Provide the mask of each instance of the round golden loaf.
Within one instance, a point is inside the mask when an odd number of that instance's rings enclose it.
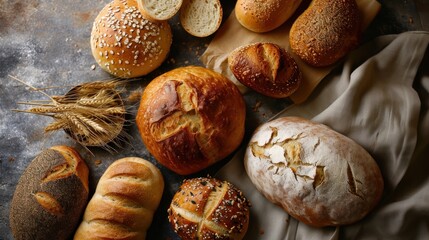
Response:
[[[142,96],[136,119],[136,123],[144,143],[149,151],[160,163],[178,174],[185,175],[197,172],[223,159],[233,152],[241,143],[244,134],[245,112],[245,105],[243,97],[236,86],[229,80],[220,74],[202,67],[190,66],[175,69],[159,76],[151,81],[145,89]]]
[[[28,166],[20,178],[11,202],[10,215],[10,226],[15,240],[40,239],[52,239],[65,240],[70,239],[79,222],[80,218],[88,199],[88,167],[77,152],[72,148],[65,146],[54,146],[40,153]]]
[[[170,26],[167,21],[151,21],[145,18],[139,10],[136,0],[114,0],[103,8],[95,20],[93,26],[91,34],[91,47],[93,56],[102,69],[117,77],[124,78],[131,78],[146,75],[160,66],[166,58],[169,52],[172,41],[172,34]]]
[[[351,50],[358,45],[359,37],[361,29],[360,13],[355,0],[314,0],[306,10],[296,19],[291,28],[289,38],[290,46],[293,52],[297,55],[305,62],[312,66],[321,67],[333,64],[343,57]]]
[[[375,161],[366,150],[349,138],[336,132],[324,125],[301,118],[293,117],[283,117],[261,125],[255,132],[251,139],[245,152],[244,165],[250,179],[258,190],[270,201],[280,206],[290,215],[306,224],[319,227],[351,224],[361,219],[371,211],[380,200],[383,190],[383,179],[379,167]]]
[[[228,57],[228,64],[231,71],[237,79],[246,86],[264,95],[275,98],[284,98],[289,96],[295,92],[300,86],[302,79],[302,74],[295,61],[286,50],[275,44],[271,43],[254,43],[240,47],[231,52]]]
[[[247,231],[249,220],[249,212],[250,204],[240,190],[227,181],[223,181],[213,178],[192,178],[194,179],[185,180],[173,198],[168,210],[169,220],[174,230],[183,240],[206,239],[220,239],[239,240],[243,238]]]

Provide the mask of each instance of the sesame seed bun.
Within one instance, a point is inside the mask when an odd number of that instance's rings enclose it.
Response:
[[[165,21],[150,21],[141,14],[135,0],[114,0],[103,8],[95,20],[91,34],[91,47],[93,56],[102,69],[117,77],[124,78],[132,78],[146,75],[160,66],[166,58],[169,52],[172,41],[172,35],[170,25]]]

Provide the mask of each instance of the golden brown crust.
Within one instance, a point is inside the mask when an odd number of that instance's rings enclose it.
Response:
[[[134,239],[136,240],[145,239],[146,233],[152,221],[153,215],[158,206],[161,199],[164,187],[164,182],[160,171],[151,163],[143,159],[134,157],[128,157],[116,161],[108,167],[100,179],[95,192],[93,196],[88,204],[84,214],[83,220],[75,234],[74,239]]]
[[[169,215],[169,220],[175,232],[184,240],[191,239],[242,239],[247,231],[249,220],[249,210],[250,204],[241,191],[230,183],[213,178],[195,178],[193,179],[185,180],[174,196],[168,211]]]
[[[238,0],[235,7],[235,11],[236,17],[240,24],[246,28],[252,31],[257,32],[267,32],[272,30],[278,27],[282,24],[289,19],[296,10],[300,4],[302,0]]]
[[[308,9],[301,15],[297,19],[292,26],[289,38],[291,49],[303,60],[310,65],[318,67],[327,66],[336,62],[346,54],[358,44],[360,32],[360,13],[355,0],[314,0],[310,5]]]
[[[166,21],[150,21],[144,18],[139,10],[135,0],[115,0],[103,8],[95,20],[93,26],[91,34],[91,47],[93,56],[102,69],[117,77],[124,78],[131,78],[146,75],[161,65],[167,56],[169,52],[172,41],[172,35],[169,23]]]
[[[55,146],[40,153],[30,164],[26,169],[21,177],[17,186],[11,203],[10,216],[10,225],[15,239],[68,239],[71,235],[77,225],[88,199],[88,169],[85,163],[77,152],[72,148],[65,146]]]
[[[284,98],[289,96],[295,92],[300,86],[302,79],[302,75],[295,61],[286,50],[275,44],[271,43],[254,43],[249,45],[243,46],[231,52],[228,58],[228,63],[232,72],[237,79],[246,86],[264,95],[275,98]]]
[[[223,76],[211,70],[200,67],[190,66],[175,69],[156,78],[147,86],[142,96],[136,120],[141,136],[149,152],[162,164],[174,172],[184,175],[194,173],[201,170],[218,161],[223,159],[233,152],[240,144],[244,134],[245,106],[243,98],[235,85]]]

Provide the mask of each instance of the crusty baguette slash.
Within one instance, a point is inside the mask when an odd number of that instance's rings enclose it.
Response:
[[[159,204],[161,199],[164,187],[164,181],[161,173],[158,168],[148,161],[137,157],[128,157],[117,160],[108,167],[100,179],[94,194],[87,206],[81,223],[74,236],[74,240],[87,239],[116,239],[141,240],[146,238],[146,233],[152,222],[153,215]]]

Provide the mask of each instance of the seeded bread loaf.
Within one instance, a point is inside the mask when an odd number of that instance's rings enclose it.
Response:
[[[93,56],[102,69],[117,77],[124,78],[130,78],[142,76],[151,72],[160,66],[166,58],[169,52],[172,41],[172,35],[170,26],[167,21],[151,21],[145,18],[138,9],[137,0],[114,0],[103,8],[95,20],[93,26],[91,34],[91,47]]]
[[[162,164],[178,174],[185,175],[197,172],[223,159],[233,152],[241,143],[244,134],[245,108],[244,99],[236,86],[229,80],[222,75],[206,68],[193,66],[189,66],[172,70],[159,76],[151,81],[145,89],[142,96],[137,114],[136,121],[141,136],[145,145],[151,154]]]
[[[29,165],[20,178],[11,202],[10,217],[10,225],[13,235],[16,240],[41,239],[69,239],[72,235],[78,224],[88,199],[88,168],[86,164],[75,150],[66,146],[54,146],[40,153]]]
[[[324,125],[301,118],[293,117],[283,117],[261,125],[255,132],[245,152],[244,165],[250,179],[258,190],[269,200],[280,206],[293,217],[307,224],[318,227],[351,224],[361,219],[373,209],[380,199],[383,191],[383,179],[377,164],[370,154],[354,141],[338,133]]]
[[[180,21],[183,28],[190,34],[197,37],[206,37],[212,34],[217,31],[221,24],[223,15],[223,11],[222,6],[219,0],[184,0],[184,1],[180,10]]]
[[[166,20],[170,19],[171,18],[179,11],[182,4],[182,0],[165,0],[161,1],[157,0],[137,0],[140,12],[142,13],[142,15],[151,20],[159,21]]]
[[[240,190],[235,187],[231,183],[213,178],[192,178],[194,179],[185,180],[173,198],[168,213],[168,218],[174,230],[183,240],[206,239],[223,239],[238,240],[243,238],[247,231],[249,220],[249,203]]]
[[[296,10],[301,3],[301,0],[237,0],[235,8],[235,14],[238,21],[242,26],[252,31],[261,33],[270,31],[278,27],[288,20]]]
[[[246,86],[264,95],[275,98],[284,98],[289,96],[295,92],[299,87],[302,80],[302,75],[295,61],[286,50],[275,44],[271,43],[255,43],[243,46],[236,49],[228,55],[228,64],[231,71],[237,79]]]
[[[312,66],[321,67],[333,64],[343,57],[351,50],[358,45],[359,38],[361,30],[361,23],[359,10],[355,0],[314,0],[306,10],[296,19],[291,28],[289,38],[291,50],[304,61]]]
[[[140,240],[145,239],[146,233],[152,222],[153,215],[159,204],[161,199],[164,187],[164,182],[160,171],[150,162],[140,158],[134,157],[126,157],[118,160],[112,163],[106,170],[100,179],[94,194],[87,206],[81,223],[74,236],[74,240],[102,240],[106,239],[117,240],[121,239],[136,240]]]

